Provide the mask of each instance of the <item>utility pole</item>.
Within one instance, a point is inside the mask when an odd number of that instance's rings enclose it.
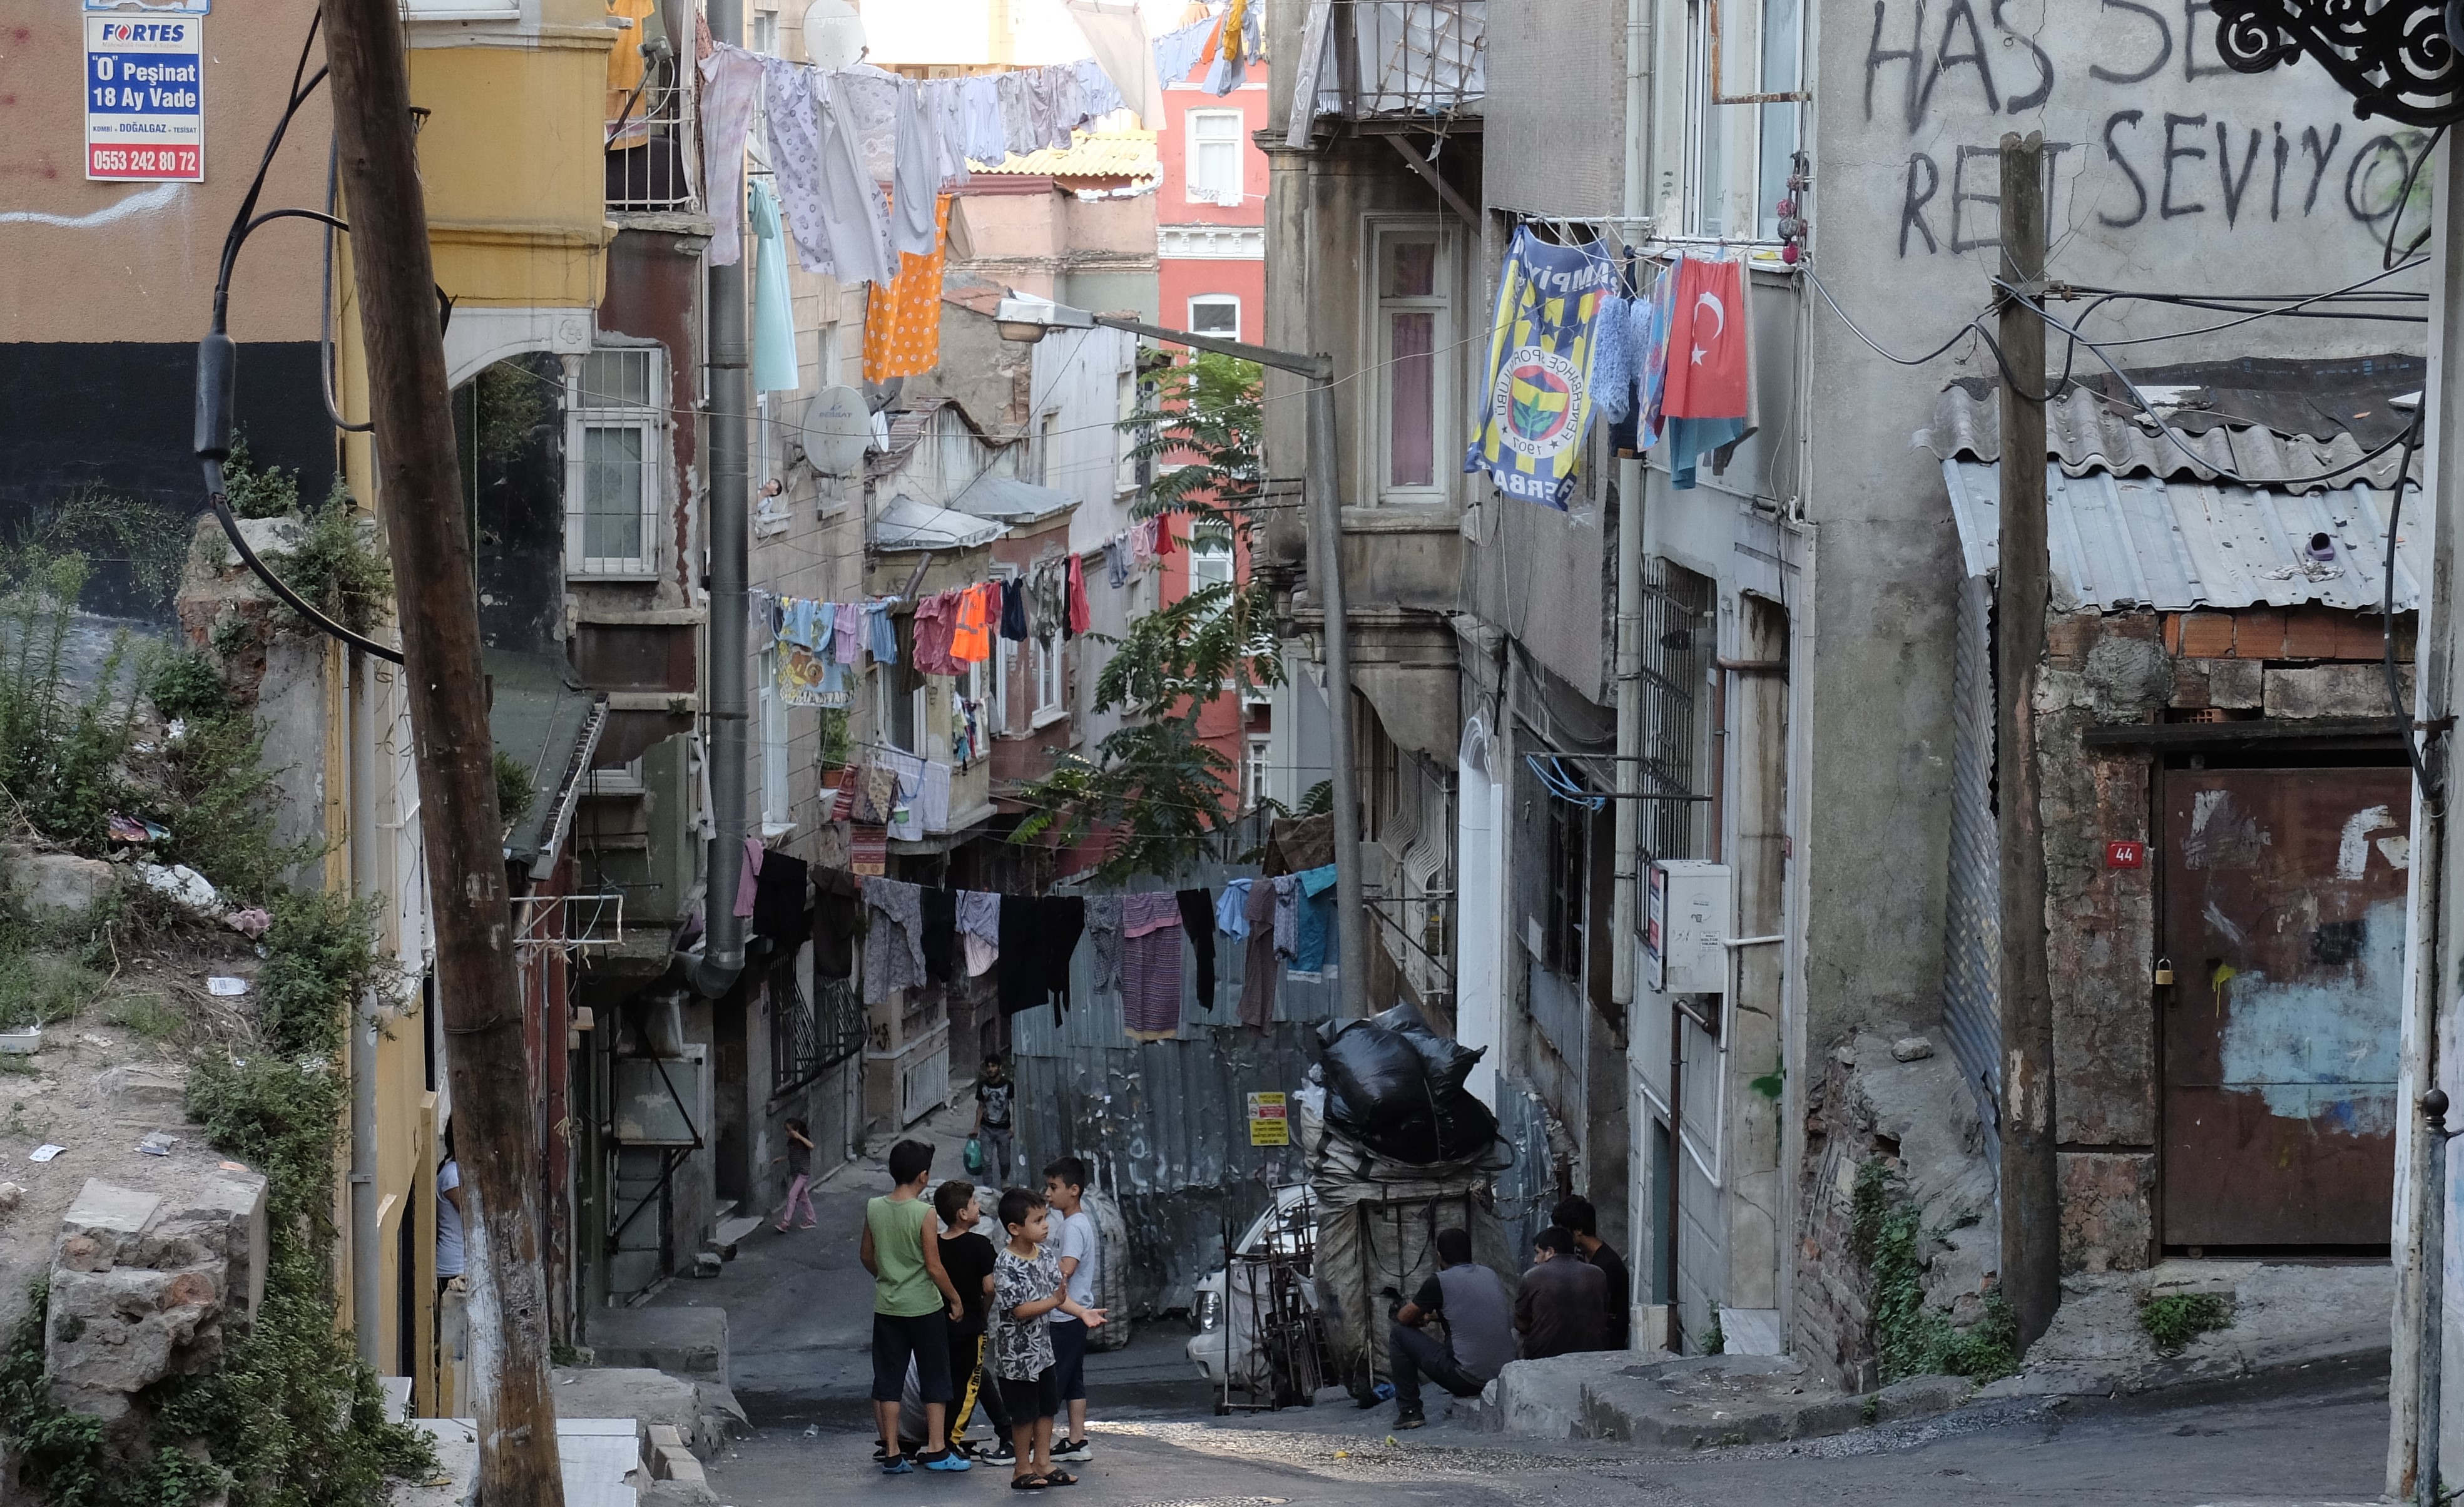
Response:
[[[468,524],[460,492],[441,326],[414,143],[405,48],[395,0],[325,0],[324,24],[341,179],[352,227],[352,261],[365,341],[380,501],[395,577],[436,942],[436,961],[469,1244],[481,1500],[489,1507],[561,1507],[563,1496],[549,1374],[533,1100],[512,942],[512,914],[498,822]]]
[[[2001,1119],[2001,1288],[2014,1314],[2022,1349],[2045,1332],[2059,1302],[2058,1187],[2055,1147],[2052,1008],[2047,974],[2046,883],[2033,697],[2046,642],[2049,564],[2046,508],[2045,326],[2038,314],[2046,255],[2042,134],[2006,134],[2000,144],[2001,195],[1998,339],[2003,358],[2001,420],[1997,629],[1997,785],[2002,954],[1999,986],[2003,1058]]]

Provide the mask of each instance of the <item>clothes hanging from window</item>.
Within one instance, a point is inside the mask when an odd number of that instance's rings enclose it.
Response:
[[[1069,609],[1068,565],[1062,556],[1050,556],[1034,563],[1027,575],[1027,592],[1031,599],[1029,633],[1048,643],[1065,631]]]
[[[758,837],[748,836],[743,839],[741,870],[732,910],[736,917],[748,919],[754,916],[758,876],[763,865],[765,850]]]
[[[822,163],[822,124],[814,95],[814,79],[808,71],[781,57],[763,56],[753,60],[762,74],[763,111],[774,180],[800,265],[808,272],[828,274],[834,266],[830,234],[824,205]],[[714,59],[726,57],[735,49],[723,47]],[[737,232],[731,222],[725,233],[733,240]],[[737,259],[731,246],[730,264]]]
[[[1063,1019],[1069,1003],[1068,966],[1085,924],[1085,901],[1075,897],[1003,897],[1001,903],[1000,950],[996,965],[998,1002],[1005,1017],[1048,1002],[1054,1007],[1056,1023]]]
[[[745,146],[754,112],[760,102],[765,79],[765,65],[759,57],[736,47],[717,48],[698,64],[704,82],[701,103],[709,203],[732,207],[743,198]],[[712,265],[736,265],[741,258],[741,241],[735,214],[715,214],[707,254]]]
[[[1337,867],[1331,864],[1295,875],[1299,897],[1294,971],[1330,978],[1337,975],[1336,920],[1334,898]]]
[[[813,84],[819,120],[819,202],[832,267],[813,270],[831,271],[841,283],[869,282],[885,288],[894,282],[900,264],[890,244],[887,210],[875,176],[866,168],[856,131],[841,91],[828,87],[825,75],[814,74]]]
[[[964,588],[959,592],[951,653],[953,660],[962,665],[981,662],[989,658],[991,651],[991,632],[998,609],[987,604],[985,587]]]
[[[968,161],[962,79],[933,80],[922,85],[927,109],[931,116],[938,149],[937,186],[964,186],[972,181]]]
[[[1158,78],[1163,86],[1187,82],[1215,29],[1216,18],[1208,16],[1156,36],[1152,44],[1152,55]],[[1155,124],[1142,121],[1151,130]]]
[[[869,603],[864,606],[868,645],[872,661],[877,664],[895,664],[898,660],[897,631],[894,610],[898,599],[885,598]]]
[[[1085,36],[1093,56],[1078,66],[1097,72],[1111,91],[1098,111],[1126,106],[1137,113],[1141,125],[1150,131],[1160,128],[1164,121],[1163,79],[1157,76],[1156,46],[1147,37],[1143,16],[1135,4],[1103,4],[1093,0],[1065,0],[1065,5]],[[1090,110],[1099,107],[1090,100]]]
[[[1297,880],[1292,875],[1276,875],[1271,882],[1275,899],[1272,920],[1274,944],[1277,954],[1287,961],[1296,956],[1298,947],[1299,892]]]
[[[749,217],[756,240],[753,385],[757,391],[795,390],[801,384],[784,245],[777,204],[767,185],[758,181],[751,186]]]
[[[1121,986],[1125,1025],[1132,1037],[1143,1040],[1166,1039],[1177,1033],[1181,1003],[1181,915],[1173,892],[1149,892],[1122,897],[1122,931]]]
[[[1091,949],[1093,962],[1092,987],[1099,992],[1119,990],[1121,985],[1121,933],[1123,898],[1117,895],[1094,895],[1086,898],[1085,933]]]
[[[901,76],[861,61],[848,67],[827,71],[827,78],[843,101],[852,126],[859,159],[869,178],[879,184],[892,183],[895,177],[899,94],[906,81]]]
[[[812,874],[815,901],[813,912],[813,967],[816,980],[845,980],[852,974],[855,957],[855,940],[861,927],[862,914],[859,891],[852,875],[845,871],[823,869]]]
[[[1126,106],[1126,98],[1094,58],[1089,58],[1070,65],[1078,97],[1078,106],[1089,122]]]
[[[964,154],[972,163],[998,167],[1008,154],[1008,136],[1003,118],[1000,86],[997,76],[975,76],[959,80],[959,99],[963,118]]]
[[[1266,1035],[1272,1028],[1280,970],[1276,942],[1277,887],[1271,880],[1260,879],[1249,885],[1243,916],[1247,932],[1243,986],[1238,1011],[1244,1026],[1255,1034]]]
[[[1154,551],[1158,561],[1175,553],[1174,536],[1171,513],[1157,514],[1154,521],[1155,527]]]
[[[1067,577],[1068,603],[1067,613],[1067,636],[1073,637],[1088,632],[1091,622],[1090,607],[1087,595],[1081,557],[1073,553],[1067,557]]]
[[[925,832],[945,831],[949,830],[953,769],[949,764],[939,761],[930,761],[921,763],[919,787],[915,801],[915,814]]]
[[[838,663],[848,666],[857,663],[863,645],[859,627],[862,617],[862,604],[850,602],[836,604],[833,613],[833,654]]]
[[[875,288],[869,299],[865,325],[864,378],[878,383],[930,371],[937,365],[946,226],[953,199],[943,195],[926,211],[933,230],[924,253],[901,253],[896,278],[887,288]]]
[[[914,81],[901,78],[895,86],[894,160],[890,244],[903,255],[929,256],[940,241],[934,209],[941,176],[939,137],[922,90]]]
[[[920,950],[926,974],[933,981],[945,983],[953,978],[957,964],[957,891],[936,887],[921,889],[919,902],[920,923]]]
[[[1200,1008],[1211,1012],[1215,1007],[1216,973],[1215,913],[1213,897],[1202,887],[1176,891],[1181,927],[1189,940],[1196,970],[1196,999]]]
[[[752,918],[754,934],[769,939],[781,951],[790,955],[813,935],[813,915],[808,897],[809,869],[804,860],[775,851],[766,856],[759,876]]]
[[[747,594],[749,649],[757,654],[768,649],[776,642],[780,600],[775,594],[761,588],[749,588]]]
[[[859,824],[886,827],[893,815],[897,800],[898,783],[895,772],[876,758],[868,757],[854,773],[849,819]]]
[[[1635,374],[1628,338],[1629,321],[1626,299],[1615,294],[1602,295],[1595,317],[1591,389],[1598,419],[1613,425],[1624,421],[1631,413]]]
[[[919,674],[956,675],[959,670],[949,652],[957,628],[956,592],[944,591],[924,598],[917,603],[914,612],[913,640],[913,665]]]
[[[1155,531],[1154,519],[1135,521],[1128,532],[1129,549],[1132,567],[1142,572],[1151,567],[1155,558]]]
[[[1064,70],[1046,67],[1023,70],[1027,91],[1031,140],[1040,147],[1065,151],[1072,144],[1071,132],[1075,122],[1065,116],[1066,105],[1062,97]]]
[[[901,841],[919,841],[925,834],[921,801],[925,784],[926,763],[920,757],[897,751],[883,754],[883,762],[895,772],[898,784],[897,806],[891,825],[891,836]]]
[[[1024,641],[1029,633],[1025,602],[1025,587],[1021,579],[1011,578],[999,585],[1001,595],[1000,628],[1000,636],[1009,641]]]
[[[1249,934],[1246,911],[1252,879],[1245,877],[1228,879],[1216,904],[1216,926],[1222,934],[1244,942]]]
[[[957,910],[957,925],[964,950],[968,977],[979,976],[995,965],[999,955],[1001,907],[1002,897],[996,892],[961,891]]]
[[[878,877],[866,880],[863,889],[868,923],[865,951],[864,999],[869,1004],[884,1004],[893,990],[921,986],[927,979],[921,942],[921,889],[914,884]]]
[[[1012,70],[994,75],[1003,133],[1003,155],[1027,155],[1041,146],[1032,119],[1033,102],[1023,71]],[[1001,160],[994,159],[995,166]]]
[[[1115,535],[1107,541],[1103,546],[1108,586],[1116,590],[1126,587],[1129,577],[1130,558],[1126,535]]]

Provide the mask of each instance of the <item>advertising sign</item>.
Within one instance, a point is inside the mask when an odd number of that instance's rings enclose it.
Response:
[[[1248,1093],[1246,1097],[1249,1144],[1253,1146],[1282,1146],[1290,1144],[1287,1096],[1282,1093]]]
[[[205,22],[196,15],[172,12],[122,11],[84,15],[87,178],[96,181],[203,182],[202,34]]]

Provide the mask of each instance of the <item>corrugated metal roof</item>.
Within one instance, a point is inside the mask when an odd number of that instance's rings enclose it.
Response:
[[[2362,438],[2321,414],[2316,434],[2284,432],[2255,423],[2237,423],[2229,409],[2158,408],[2182,442],[2177,446],[2134,402],[2077,385],[2046,407],[2049,450],[2070,477],[2103,470],[2121,476],[2215,480],[2225,473],[2301,491],[2341,488],[2362,479],[2382,489],[2391,486],[2403,454],[2392,449],[2365,465],[2360,457],[2384,442],[2365,424]],[[1938,395],[1931,424],[1911,438],[1943,460],[1997,461],[2000,457],[1998,383],[1969,379],[1951,383]],[[2291,423],[2292,416],[2270,410],[2272,418]]]
[[[2060,464],[2048,464],[2048,518],[2055,604],[2065,609],[2189,610],[2197,608],[2317,604],[2373,613],[2381,609],[2391,493],[2357,484],[2337,490],[2303,493],[2120,476],[2102,471],[2074,477]],[[1969,577],[1986,574],[1998,559],[1999,466],[1947,458],[1942,464]],[[2409,536],[2397,539],[2394,608],[2412,610],[2419,599],[2420,543]],[[2331,560],[2310,559],[2307,546],[2315,534],[2328,535]]]
[[[1108,129],[1091,132],[1073,128],[1071,145],[1067,148],[1043,148],[1023,156],[1013,153],[998,165],[969,164],[973,172],[1001,175],[1046,175],[1058,178],[1124,178],[1149,185],[1159,183],[1161,174],[1156,146],[1156,132],[1137,129]]]
[[[987,473],[968,484],[952,501],[964,512],[1015,524],[1035,521],[1060,514],[1077,505],[1079,499],[1069,494],[1012,477]]]
[[[925,503],[902,493],[893,499],[871,526],[873,547],[890,551],[964,549],[986,544],[1006,531],[1001,523]]]

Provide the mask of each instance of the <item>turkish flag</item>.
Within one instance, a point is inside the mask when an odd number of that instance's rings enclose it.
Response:
[[[1662,412],[1669,418],[1743,418],[1749,414],[1747,329],[1743,263],[1685,257],[1679,266],[1670,326]]]

